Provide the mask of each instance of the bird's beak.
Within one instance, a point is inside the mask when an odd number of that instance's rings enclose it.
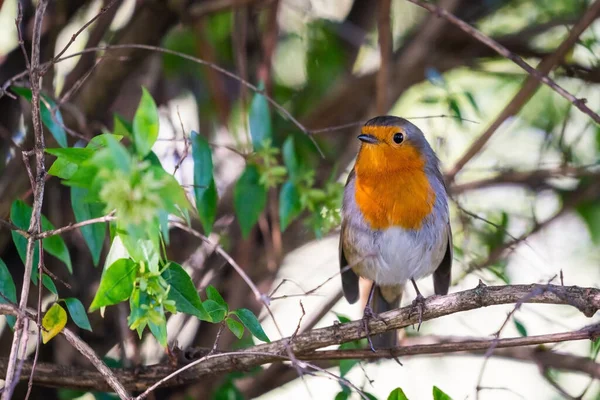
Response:
[[[365,143],[371,144],[375,144],[379,142],[379,141],[375,136],[368,134],[361,134],[356,137],[359,139],[359,140]]]

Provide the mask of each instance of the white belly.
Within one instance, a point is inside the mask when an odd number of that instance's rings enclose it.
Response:
[[[403,284],[411,279],[419,279],[433,273],[443,259],[447,244],[447,236],[445,226],[437,226],[428,228],[429,233],[421,232],[407,231],[401,228],[391,228],[376,234],[375,246],[378,250],[377,261],[369,265],[365,272],[369,278],[382,285]]]

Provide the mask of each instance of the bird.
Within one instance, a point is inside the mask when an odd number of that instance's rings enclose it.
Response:
[[[341,229],[339,251],[342,287],[345,299],[352,305],[359,299],[359,276],[372,281],[363,317],[363,325],[371,350],[395,347],[397,343],[396,331],[388,331],[371,338],[368,329],[368,321],[382,313],[399,307],[405,284],[411,280],[417,295],[412,305],[418,307],[420,327],[424,305],[424,300],[415,281],[433,274],[434,291],[436,295],[448,294],[453,256],[452,233],[450,223],[447,191],[437,156],[419,128],[405,119],[395,116],[386,115],[370,119],[362,127],[358,138],[361,144],[354,166],[349,175],[345,186],[341,211]]]

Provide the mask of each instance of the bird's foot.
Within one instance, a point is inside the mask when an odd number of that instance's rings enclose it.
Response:
[[[362,330],[365,332],[367,340],[369,344],[371,351],[376,352],[372,342],[368,324],[372,320],[378,320],[382,322],[387,325],[386,321],[373,311],[373,310],[368,304],[364,310],[362,321]]]
[[[412,307],[417,309],[418,315],[418,324],[417,331],[419,331],[422,323],[422,319],[423,313],[425,306],[425,298],[419,293],[417,293],[417,295],[415,299],[412,304]]]

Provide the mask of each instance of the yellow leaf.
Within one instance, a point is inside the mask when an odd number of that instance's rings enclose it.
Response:
[[[65,326],[67,322],[67,314],[65,310],[58,304],[54,304],[46,313],[42,320],[42,340],[44,344],[45,344],[55,336],[62,331]]]

